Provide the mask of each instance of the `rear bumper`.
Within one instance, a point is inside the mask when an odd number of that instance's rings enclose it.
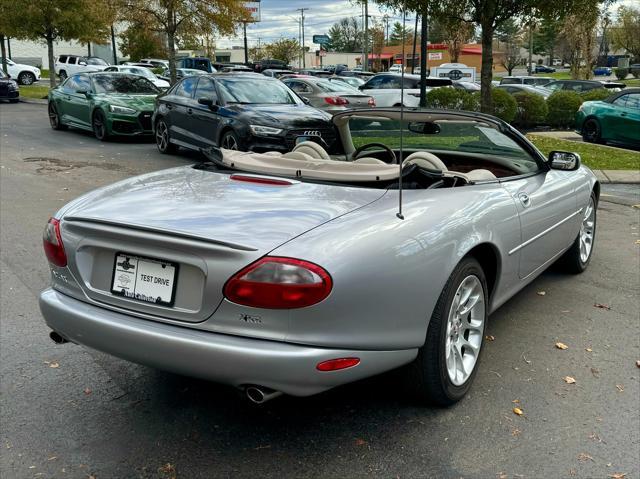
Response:
[[[390,351],[372,351],[331,349],[226,335],[139,319],[88,304],[48,288],[40,296],[40,308],[48,326],[70,341],[93,348],[124,359],[160,369],[240,387],[246,385],[261,385],[296,396],[306,396],[396,368],[413,360],[417,354],[417,349]],[[333,372],[318,372],[315,367],[319,362],[342,357],[358,357],[362,361],[356,367]]]

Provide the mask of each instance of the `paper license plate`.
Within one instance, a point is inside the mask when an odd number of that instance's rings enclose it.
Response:
[[[177,265],[171,262],[121,253],[116,253],[111,293],[137,300],[157,304],[172,306],[174,301],[176,281]]]

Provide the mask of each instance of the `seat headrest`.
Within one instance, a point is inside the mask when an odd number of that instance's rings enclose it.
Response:
[[[330,160],[330,156],[321,145],[312,141],[305,141],[298,144],[293,148],[292,152],[301,152],[306,154],[310,156],[315,159],[319,159]]]
[[[435,155],[429,152],[423,151],[419,151],[411,154],[404,160],[404,165],[416,164],[421,167],[432,170],[447,171],[448,169],[446,165]]]

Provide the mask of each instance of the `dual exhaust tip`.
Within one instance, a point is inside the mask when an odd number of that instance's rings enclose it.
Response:
[[[244,392],[247,398],[251,403],[258,404],[262,404],[283,394],[282,392],[260,386],[252,385],[244,388]],[[56,344],[64,344],[70,342],[56,331],[51,331],[49,335],[50,339]]]

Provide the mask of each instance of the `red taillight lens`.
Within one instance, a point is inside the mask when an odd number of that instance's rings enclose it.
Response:
[[[324,100],[327,103],[333,105],[345,105],[349,103],[345,98],[339,97],[325,97]]]
[[[348,368],[356,366],[360,363],[360,358],[351,357],[349,358],[341,358],[329,360],[317,364],[316,369],[323,372],[334,371]]]
[[[320,302],[328,296],[332,288],[332,280],[330,276],[321,266],[305,261],[292,258],[267,256],[246,267],[228,280],[224,288],[224,294],[226,298],[235,303],[258,308],[279,309],[287,309],[307,307]]]
[[[67,265],[67,259],[60,233],[60,223],[58,219],[54,218],[50,218],[45,228],[43,236],[43,247],[48,260],[56,266],[63,267]]]
[[[371,107],[375,107],[376,105],[375,99],[373,98],[369,98],[368,103],[369,106]]]
[[[246,175],[233,174],[229,177],[232,180],[253,183],[266,185],[281,186],[290,186],[295,183],[285,179],[281,179],[266,177]]]

